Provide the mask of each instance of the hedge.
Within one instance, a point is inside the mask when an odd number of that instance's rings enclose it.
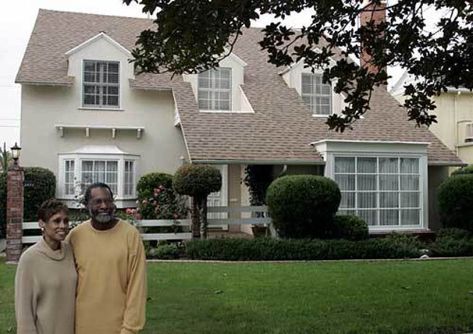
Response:
[[[7,198],[6,200],[7,192],[7,186],[6,182],[7,178],[7,173],[0,173],[0,237],[5,237],[6,235],[6,204]]]
[[[229,261],[252,260],[256,261],[263,260],[325,260],[348,259],[372,259],[395,258],[411,258],[420,257],[422,245],[414,238],[409,236],[396,236],[359,241],[341,240],[329,240],[279,239],[261,238],[249,240],[245,239],[223,239],[193,240],[186,243],[186,256],[191,259],[212,260],[225,260]]]
[[[24,221],[37,221],[37,212],[41,204],[46,200],[54,197],[56,188],[56,179],[54,173],[46,168],[36,167],[25,167],[24,172]]]

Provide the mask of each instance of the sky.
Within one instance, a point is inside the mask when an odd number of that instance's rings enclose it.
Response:
[[[15,78],[30,36],[39,8],[66,11],[125,16],[140,17],[146,18],[148,16],[142,13],[141,6],[134,3],[129,6],[124,5],[121,0],[11,0],[3,1],[0,13],[0,144],[3,148],[4,141],[9,148],[16,142],[21,145],[20,141],[21,93],[21,86],[15,83]],[[285,19],[287,26],[299,27],[310,21],[311,11],[307,10]],[[274,19],[269,16],[264,16],[259,20],[252,25],[260,28]],[[399,71],[393,75],[399,76]]]

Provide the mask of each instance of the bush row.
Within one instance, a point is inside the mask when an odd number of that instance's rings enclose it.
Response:
[[[186,243],[186,254],[189,259],[239,261],[244,260],[320,260],[353,259],[411,258],[420,257],[422,245],[414,237],[400,235],[359,241],[341,240],[333,240],[275,239],[263,238],[250,240],[244,239],[224,239],[194,240]]]

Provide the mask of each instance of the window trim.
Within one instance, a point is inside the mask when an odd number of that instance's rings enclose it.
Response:
[[[122,107],[122,83],[121,85],[122,69],[121,62],[118,60],[111,60],[89,59],[82,59],[81,64],[81,88],[80,105],[79,110],[98,110],[119,111],[123,111]],[[118,65],[118,106],[102,105],[90,105],[84,103],[85,92],[84,88],[85,82],[85,61],[101,62],[108,63],[117,63]]]
[[[65,194],[65,162],[72,159],[74,162],[74,172],[73,177],[75,183],[82,175],[82,162],[91,160],[98,161],[118,161],[117,180],[117,185],[116,200],[133,200],[137,198],[136,190],[137,180],[137,168],[139,156],[126,154],[94,154],[75,153],[71,154],[59,154],[59,164],[57,192],[59,194],[59,198],[69,200],[74,200],[76,197],[78,189],[75,189],[74,194]],[[124,177],[125,161],[133,161],[133,190],[131,195],[124,195]],[[76,186],[74,183],[74,189]]]
[[[202,109],[201,110],[199,101],[200,99],[200,90],[201,90],[199,82],[199,77],[202,73],[206,73],[205,72],[199,73],[196,75],[197,85],[197,104],[200,112],[216,112],[229,113],[234,112],[233,109],[234,100],[233,95],[233,68],[228,66],[221,66],[223,67],[219,67],[206,71],[206,72],[214,70],[223,69],[228,69],[230,73],[230,88],[228,89],[229,95],[229,109]],[[215,92],[215,90],[213,89],[204,88],[202,89],[208,92]],[[216,91],[224,91],[223,89],[219,89]]]

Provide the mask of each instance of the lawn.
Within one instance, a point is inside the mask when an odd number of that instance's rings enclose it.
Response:
[[[347,261],[282,263],[151,263],[148,267],[149,294],[147,324],[143,333],[289,333],[449,333],[464,332],[473,329],[473,259],[464,260],[351,262]],[[14,266],[8,266],[0,261],[0,333],[14,333],[13,294]]]

